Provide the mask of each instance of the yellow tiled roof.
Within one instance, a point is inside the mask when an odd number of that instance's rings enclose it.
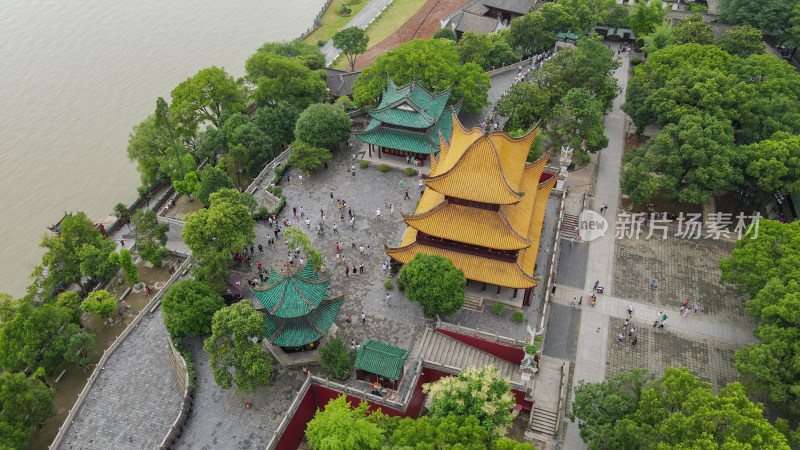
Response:
[[[523,270],[527,273],[533,274],[534,272],[545,212],[549,195],[557,180],[557,175],[553,174],[550,178],[539,184],[534,209],[530,217],[530,225],[528,231],[528,237],[534,241],[531,246],[526,249],[521,251],[518,260]]]
[[[510,204],[517,203],[522,195],[521,188],[523,171],[531,143],[535,138],[538,130],[534,130],[521,138],[512,138],[504,132],[487,133],[477,128],[466,130],[455,117],[453,123],[453,135],[449,146],[445,143],[440,144],[440,156],[436,164],[432,164],[431,176],[427,182],[428,186],[446,195],[473,201],[495,204]],[[480,189],[475,188],[477,183],[481,183]]]
[[[519,250],[530,246],[531,241],[517,233],[511,226],[507,220],[500,212],[452,204],[445,200],[433,208],[418,214],[403,216],[406,223],[410,226],[426,234],[468,244],[503,250]]]
[[[406,232],[400,248],[387,248],[386,253],[393,258],[405,264],[409,263],[417,253],[434,254],[444,257],[452,261],[454,266],[463,270],[466,278],[472,280],[511,288],[526,289],[538,285],[538,281],[524,272],[516,262],[505,262],[459,252],[421,244],[415,242],[417,231],[409,227]]]
[[[522,177],[522,190],[531,193],[531,195],[524,195],[519,203],[512,205],[504,205],[500,207],[500,212],[507,218],[513,229],[517,231],[521,236],[529,237],[528,231],[531,217],[537,198],[535,194],[538,186],[541,174],[550,154],[545,154],[533,163],[524,167]]]

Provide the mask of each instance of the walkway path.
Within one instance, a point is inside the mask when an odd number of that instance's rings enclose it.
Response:
[[[61,443],[59,449],[155,448],[160,445],[180,410],[182,398],[168,363],[167,335],[160,309],[145,317],[108,360]]]
[[[391,0],[372,0],[341,29],[355,27],[366,29],[369,24],[393,1]],[[340,55],[341,51],[333,46],[333,42],[331,38],[321,49],[321,51],[325,57],[326,61],[326,66],[330,64]],[[329,8],[335,7],[332,3]]]

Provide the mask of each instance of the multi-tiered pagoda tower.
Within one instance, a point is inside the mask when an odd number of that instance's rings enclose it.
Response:
[[[271,343],[287,352],[317,348],[319,341],[330,329],[336,318],[343,301],[342,296],[329,298],[327,290],[330,283],[329,279],[320,280],[308,264],[296,269],[288,265],[280,271],[273,266],[269,278],[270,284],[263,288],[256,288],[253,292],[265,315],[266,338]]]
[[[387,254],[401,263],[408,263],[418,252],[443,256],[451,260],[455,266],[463,270],[468,280],[483,283],[483,290],[489,285],[497,286],[497,294],[504,287],[513,289],[511,299],[517,299],[519,289],[525,291],[521,304],[530,305],[532,290],[539,282],[533,277],[540,236],[548,197],[556,179],[555,175],[543,171],[548,155],[543,156],[533,163],[525,164],[529,151],[538,129],[517,140],[504,132],[485,132],[477,128],[466,130],[454,116],[453,135],[450,145],[442,140],[438,159],[431,157],[431,175],[426,181],[426,187],[414,215],[402,215],[408,227],[399,247],[386,249]]]

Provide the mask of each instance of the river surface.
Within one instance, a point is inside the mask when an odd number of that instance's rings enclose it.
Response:
[[[154,111],[156,98],[163,95],[169,102],[169,93],[180,82],[208,66],[223,67],[234,76],[244,75],[244,62],[263,42],[295,39],[310,26],[325,0],[3,0],[0,10],[0,291],[21,297],[30,281],[29,274],[41,260],[42,250],[38,246],[47,227],[59,220],[65,211],[82,211],[97,221],[110,214],[116,202],[130,204],[136,197],[136,187],[141,184],[134,164],[128,160],[126,150],[130,130]]]

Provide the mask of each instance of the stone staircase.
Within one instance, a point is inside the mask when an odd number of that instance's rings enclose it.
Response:
[[[419,345],[419,358],[425,361],[441,364],[461,370],[471,367],[481,368],[490,364],[496,366],[499,370],[498,375],[502,377],[508,377],[512,383],[520,384],[521,378],[521,373],[518,366],[498,357],[477,349],[445,335],[426,328]]]
[[[573,223],[578,224],[579,215],[567,214],[565,212],[561,225],[560,229],[561,233],[561,238],[569,240],[573,239],[578,234],[575,230]]]
[[[475,311],[482,312],[483,308],[483,299],[476,296],[466,295],[464,301],[463,308],[470,309]]]
[[[556,431],[558,413],[540,408],[533,407],[530,423],[530,431],[554,436],[557,430]]]

